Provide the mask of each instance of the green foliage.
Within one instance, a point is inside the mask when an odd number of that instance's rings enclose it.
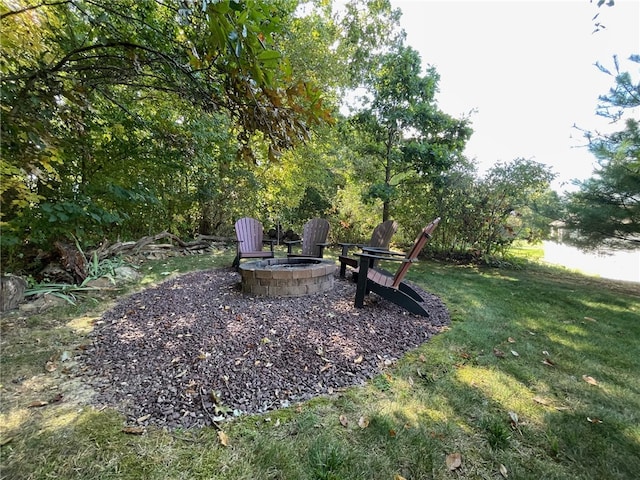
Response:
[[[116,268],[127,265],[133,267],[120,258],[110,258],[99,260],[97,252],[94,252],[87,264],[87,275],[80,285],[75,284],[53,283],[49,281],[37,282],[31,278],[29,280],[29,288],[25,290],[25,297],[40,296],[49,294],[65,300],[71,304],[77,304],[78,296],[95,290],[97,289],[89,285],[90,282],[99,278],[108,278],[115,286]],[[76,246],[79,252],[84,255],[77,240],[76,241]]]
[[[130,238],[165,229],[181,235],[199,230],[210,233],[233,219],[234,205],[223,211],[212,207],[232,196],[238,177],[250,176],[242,166],[256,162],[256,150],[265,151],[271,159],[308,137],[312,126],[330,120],[329,111],[323,104],[323,95],[312,79],[293,71],[291,64],[277,48],[285,43],[285,29],[293,18],[297,1],[266,2],[254,0],[194,1],[177,6],[151,0],[73,1],[32,5],[26,2],[3,2],[0,8],[3,41],[2,74],[2,139],[1,178],[3,246],[35,245],[43,248],[61,235],[73,233],[86,244],[119,235]]]
[[[534,242],[547,236],[553,213],[557,212],[557,196],[550,189],[550,183],[554,176],[548,167],[530,160],[518,159],[505,163],[498,163],[482,177],[478,176],[475,166],[462,157],[454,166],[433,179],[428,196],[421,202],[415,201],[426,192],[423,182],[406,182],[406,191],[398,200],[398,214],[395,218],[414,235],[426,223],[426,219],[440,216],[442,221],[426,248],[443,256],[493,263],[503,256],[515,240],[525,240]],[[409,236],[405,241],[410,242]]]
[[[344,70],[347,74],[347,86],[351,88],[362,86],[362,78],[375,70],[376,63],[375,56],[388,50],[391,46],[402,42],[407,34],[400,29],[399,22],[402,12],[398,9],[392,9],[391,4],[388,0],[351,0],[344,5],[345,13],[339,20],[341,35],[337,48],[337,54],[342,58],[347,60],[344,64]]]
[[[578,191],[567,195],[565,225],[572,233],[564,238],[568,241],[586,249],[594,249],[602,246],[612,248],[640,248],[640,126],[637,118],[632,117],[623,119],[626,112],[632,112],[640,106],[640,82],[634,84],[628,72],[620,72],[617,58],[614,57],[616,69],[615,85],[608,94],[600,97],[601,103],[598,107],[598,114],[611,119],[614,123],[624,121],[624,129],[610,134],[596,134],[585,132],[591,153],[597,158],[598,165],[592,177],[582,182],[577,182]],[[640,56],[636,55],[630,58],[631,62],[640,64]],[[613,76],[608,70],[600,66],[601,71]]]
[[[69,303],[75,305],[77,300],[78,294],[91,291],[96,289],[87,286],[44,282],[45,283],[37,283],[24,291],[25,299],[34,296],[51,295],[63,299]]]
[[[369,183],[365,198],[382,200],[382,220],[388,220],[394,213],[391,207],[395,197],[408,181],[418,182],[428,189],[433,178],[452,167],[471,133],[466,120],[456,120],[436,108],[435,97],[439,77],[433,68],[429,68],[425,76],[421,75],[421,60],[417,52],[411,48],[398,44],[390,51],[375,57],[376,63],[366,79],[371,96],[370,101],[365,102],[361,111],[352,118],[355,149],[366,159],[361,179]]]

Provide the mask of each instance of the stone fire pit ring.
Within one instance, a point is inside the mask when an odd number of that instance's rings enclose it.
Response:
[[[334,275],[337,269],[335,262],[324,259],[291,257],[293,258],[275,258],[258,261],[247,262],[240,265],[239,270],[241,277],[242,292],[258,296],[279,297],[295,297],[314,294],[329,291],[334,287]]]

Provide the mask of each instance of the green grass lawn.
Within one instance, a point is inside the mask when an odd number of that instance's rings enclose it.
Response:
[[[122,432],[124,418],[116,412],[88,407],[77,379],[58,369],[51,371],[47,362],[84,345],[92,323],[114,300],[87,301],[27,318],[12,314],[2,317],[2,406],[0,414],[2,479],[412,479],[634,479],[640,470],[640,286],[583,276],[518,260],[518,268],[486,269],[425,261],[411,268],[408,277],[442,298],[452,314],[452,326],[364,386],[260,416],[245,416],[224,424],[222,434],[214,429],[171,431],[148,428],[140,436]],[[214,255],[184,257],[140,265],[145,277],[136,289],[185,271],[231,265],[232,251]],[[41,407],[29,406],[39,401],[51,402]]]

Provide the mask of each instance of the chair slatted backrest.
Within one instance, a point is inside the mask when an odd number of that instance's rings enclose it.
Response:
[[[397,222],[393,220],[388,220],[376,226],[373,232],[368,246],[379,248],[383,248],[388,249],[391,239],[397,230],[398,226]]]
[[[410,260],[415,260],[440,221],[440,218],[438,217],[423,229],[417,237],[413,246],[410,251],[406,254],[405,259]],[[393,288],[398,288],[400,284],[403,280],[407,272],[411,265],[411,262],[407,261],[402,263],[395,274],[393,282],[391,286]]]
[[[260,221],[250,217],[244,217],[236,221],[235,228],[237,239],[239,243],[239,251],[242,253],[246,253],[262,251],[263,247],[263,227]]]
[[[321,247],[317,244],[326,242],[330,226],[329,222],[325,219],[317,218],[313,218],[306,223],[303,228],[302,243],[302,250],[301,254],[304,256],[320,257]]]

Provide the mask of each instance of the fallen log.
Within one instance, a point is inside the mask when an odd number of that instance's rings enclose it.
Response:
[[[97,255],[98,260],[101,260],[123,254],[130,255],[139,255],[146,251],[176,249],[187,251],[204,250],[211,247],[212,243],[229,243],[234,240],[228,237],[216,236],[198,235],[192,242],[186,242],[175,235],[165,231],[158,234],[144,237],[136,241],[118,242],[112,245],[106,239],[96,250],[89,252],[90,256]],[[154,243],[166,239],[171,242],[162,244]]]

